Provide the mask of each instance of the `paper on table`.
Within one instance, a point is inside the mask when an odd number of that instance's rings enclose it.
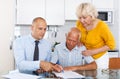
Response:
[[[37,79],[40,78],[40,76],[35,76],[36,75],[24,74],[24,73],[17,72],[15,71],[16,72],[12,71],[12,73],[9,73],[10,74],[2,75],[2,77],[9,78],[9,79]],[[13,72],[14,72],[14,73]]]
[[[84,76],[75,72],[71,71],[65,71],[60,73],[54,72],[53,72],[57,77],[68,78],[84,78]]]

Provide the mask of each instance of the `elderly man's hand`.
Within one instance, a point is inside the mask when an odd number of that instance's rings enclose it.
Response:
[[[49,62],[45,61],[41,61],[40,63],[40,67],[45,71],[48,72],[53,70],[53,64]]]
[[[66,71],[73,70],[71,71],[77,70],[77,67],[71,66],[67,66],[69,67],[64,67],[64,71],[65,69]]]

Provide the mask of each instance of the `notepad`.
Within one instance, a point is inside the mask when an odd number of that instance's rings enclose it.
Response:
[[[60,73],[54,72],[53,72],[57,77],[68,78],[86,78],[84,76],[75,72],[71,71],[65,71]]]

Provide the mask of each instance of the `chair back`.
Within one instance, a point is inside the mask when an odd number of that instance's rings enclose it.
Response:
[[[109,58],[109,69],[120,69],[120,58]]]

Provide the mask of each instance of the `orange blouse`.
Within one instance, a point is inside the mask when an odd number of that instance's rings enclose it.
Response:
[[[104,22],[100,20],[99,21],[95,28],[89,31],[88,32],[80,22],[79,19],[76,23],[77,28],[81,31],[81,37],[80,41],[85,45],[87,49],[94,49],[104,47],[102,46],[107,45],[111,50],[115,48],[115,41],[113,36],[109,28],[108,29],[108,25]],[[92,56],[94,57],[92,58],[96,59],[102,56],[105,52],[101,52]]]

